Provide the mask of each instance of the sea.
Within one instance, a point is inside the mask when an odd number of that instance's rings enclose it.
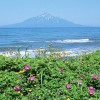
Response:
[[[56,28],[0,28],[0,54],[1,54],[10,50],[11,51],[16,52],[14,51],[21,50],[19,51],[23,54],[25,51],[26,49],[30,54],[31,56],[34,51],[35,50],[41,48],[47,49],[46,48],[51,45],[54,48],[60,51],[68,51],[73,55],[78,54],[84,52],[89,52],[94,51],[100,49],[100,27],[67,27],[58,27]]]

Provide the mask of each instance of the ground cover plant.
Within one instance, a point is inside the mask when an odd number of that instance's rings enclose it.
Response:
[[[23,58],[12,58],[1,56],[0,57],[0,100],[100,100],[100,52],[98,49],[98,51],[88,54],[81,55],[77,57],[60,58],[54,57],[52,56],[54,55],[44,56],[38,56],[35,58],[31,58],[27,57]]]

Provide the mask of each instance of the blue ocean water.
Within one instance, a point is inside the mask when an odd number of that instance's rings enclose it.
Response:
[[[0,28],[0,52],[5,51],[10,49],[15,50],[19,49],[21,50],[25,50],[27,48],[29,50],[37,49],[41,47],[43,48],[47,48],[50,43],[52,43],[53,47],[58,48],[60,50],[66,50],[87,51],[91,50],[100,49],[100,28],[98,27],[91,27],[77,28],[73,28],[69,27],[71,28]]]

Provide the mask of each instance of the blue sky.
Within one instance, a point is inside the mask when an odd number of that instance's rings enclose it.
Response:
[[[0,25],[10,24],[23,21],[24,20],[31,17],[39,15],[45,12],[52,14],[52,15],[60,17],[73,22],[78,24],[94,26],[100,26],[100,0],[0,0]]]

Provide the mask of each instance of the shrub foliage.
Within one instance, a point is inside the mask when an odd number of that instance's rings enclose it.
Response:
[[[53,56],[47,56],[49,57],[43,56],[38,56],[34,58],[24,57],[26,58],[10,58],[2,56],[0,56],[0,100],[90,100],[88,99],[95,100],[100,100],[100,52],[98,49],[98,51],[88,54],[76,57],[70,57],[62,59],[51,57]]]

